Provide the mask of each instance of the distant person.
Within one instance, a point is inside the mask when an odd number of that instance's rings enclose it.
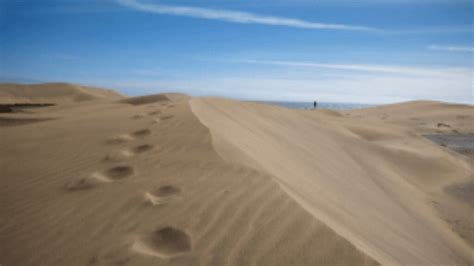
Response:
[[[317,106],[317,101],[314,101],[313,106],[314,106],[314,110]]]

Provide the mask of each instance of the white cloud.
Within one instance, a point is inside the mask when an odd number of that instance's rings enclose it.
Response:
[[[320,68],[338,70],[354,71],[374,73],[393,74],[412,76],[433,76],[449,78],[456,78],[460,76],[470,76],[472,73],[472,69],[466,68],[451,68],[419,67],[415,67],[384,65],[354,64],[330,64],[314,62],[284,61],[260,60],[237,60],[230,62],[240,63],[273,65],[278,66]]]
[[[224,9],[217,9],[177,5],[170,5],[150,3],[145,3],[138,0],[116,0],[119,4],[139,11],[165,15],[183,16],[204,19],[226,21],[226,22],[246,24],[257,24],[275,26],[279,26],[308,29],[340,30],[353,31],[363,31],[384,34],[422,34],[426,33],[430,34],[435,33],[441,34],[445,33],[449,34],[454,33],[472,33],[472,26],[456,27],[443,27],[415,28],[411,27],[407,29],[381,29],[373,27],[345,24],[339,24],[315,22],[300,19],[263,15],[248,12],[244,12]],[[408,2],[412,0],[390,0],[390,3]],[[322,4],[322,2],[315,3],[308,1],[308,5]],[[452,0],[426,0],[427,2],[432,1],[454,1]],[[374,3],[380,4],[378,0],[369,0],[367,3],[374,1]],[[268,6],[268,4],[258,2],[258,5]],[[291,2],[291,6],[298,3]],[[469,0],[457,0],[460,1],[471,1]],[[345,5],[350,4],[348,1]],[[344,0],[339,3],[344,3]],[[272,1],[273,5],[276,2]]]
[[[200,8],[201,7],[180,6],[142,3],[142,2],[135,0],[117,0],[120,4],[140,11],[161,14],[180,16],[184,16],[205,19],[226,21],[227,22],[247,24],[259,24],[275,26],[282,26],[299,28],[312,29],[348,30],[357,31],[378,31],[377,29],[369,27],[341,24],[334,24],[314,22],[298,19],[270,16],[255,14],[251,13],[220,9]]]
[[[456,52],[474,52],[474,47],[462,46],[448,46],[436,45],[432,45],[428,47],[428,49],[433,50],[443,51]]]

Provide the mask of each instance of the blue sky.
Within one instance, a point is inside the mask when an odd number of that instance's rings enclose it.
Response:
[[[62,0],[0,0],[0,77],[3,81],[26,82],[62,81],[114,88],[130,95],[177,91],[199,96],[207,95],[262,100],[311,101],[316,98],[321,101],[383,103],[419,99],[427,99],[473,103],[473,0],[352,0],[262,0],[258,1],[240,0],[173,0]]]

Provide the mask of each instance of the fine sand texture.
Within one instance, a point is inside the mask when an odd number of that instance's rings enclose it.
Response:
[[[56,104],[52,106],[28,109],[26,113],[0,113],[0,261],[0,265],[314,265],[466,265],[474,263],[474,223],[472,199],[472,158],[431,141],[423,136],[427,134],[472,134],[473,107],[430,102],[414,102],[341,113],[325,110],[293,110],[268,105],[211,98],[193,98],[179,94],[165,94],[128,98],[112,91],[67,84],[12,85],[3,83],[0,87],[0,104],[27,103]]]
[[[27,103],[32,104],[60,104],[81,102],[99,99],[111,100],[124,98],[124,96],[112,90],[102,89],[66,83],[53,83],[35,84],[27,85],[3,83],[0,86],[0,104],[23,104]]]

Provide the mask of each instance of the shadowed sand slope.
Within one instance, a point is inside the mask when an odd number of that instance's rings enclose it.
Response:
[[[440,202],[446,206],[463,206],[459,213],[473,212],[468,205],[458,201],[454,203],[443,191],[446,186],[469,179],[472,174],[472,167],[465,157],[450,152],[430,142],[417,134],[418,130],[404,120],[406,110],[431,122],[436,117],[445,117],[446,120],[460,110],[444,113],[443,108],[451,108],[438,103],[412,103],[405,106],[390,106],[392,113],[399,113],[390,124],[380,117],[381,110],[363,110],[343,116],[329,115],[323,111],[290,110],[278,107],[219,99],[192,99],[192,110],[211,131],[215,148],[229,162],[246,165],[268,174],[279,183],[281,188],[316,218],[382,264],[421,265],[466,265],[474,262],[473,250],[461,236],[453,232],[448,223],[439,217],[439,212],[431,203]],[[472,111],[472,107],[456,106],[462,109],[460,115],[464,117],[466,110]],[[465,217],[463,221],[472,226],[472,219]]]
[[[14,84],[4,83],[0,85],[0,104],[27,103],[38,103],[42,104],[47,103],[67,103],[80,102],[97,99],[105,99],[109,100],[118,99],[125,97],[114,91],[65,83],[59,83],[27,84]]]
[[[55,119],[36,123],[5,127],[0,130],[0,168],[0,265],[283,265],[377,265],[376,261],[311,214],[294,199],[282,190],[269,172],[249,167],[241,163],[226,161],[216,152],[211,133],[194,115],[186,98],[165,95],[166,101],[159,97],[137,104],[125,104],[116,100],[60,105],[42,110],[40,115],[32,112],[29,117],[55,117]],[[312,191],[319,197],[326,196],[321,188]],[[342,211],[334,205],[336,211]]]
[[[160,102],[178,101],[182,100],[186,100],[190,98],[189,96],[183,94],[175,93],[169,93],[167,94],[159,94],[142,96],[129,98],[121,100],[122,103],[126,103],[134,105],[141,105]]]

